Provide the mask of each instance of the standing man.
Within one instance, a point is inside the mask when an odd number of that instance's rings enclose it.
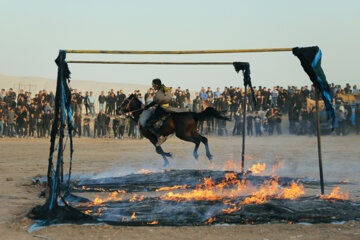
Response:
[[[99,105],[99,112],[100,114],[101,110],[105,110],[104,105],[106,98],[104,94],[104,91],[101,91],[101,95],[98,97]]]
[[[0,106],[0,138],[1,138],[3,137],[4,123],[5,116],[4,115],[3,110]]]
[[[79,114],[82,115],[83,102],[84,98],[82,95],[82,92],[79,92],[77,99],[76,111],[81,113]]]
[[[88,115],[89,114],[85,114],[85,116],[83,122],[83,133],[84,137],[87,132],[87,137],[90,137],[90,119]]]
[[[356,133],[359,134],[360,132],[360,107],[358,103],[356,104],[355,113],[355,119],[356,129]]]
[[[15,122],[15,118],[16,116],[14,111],[9,105],[8,109],[9,109],[7,116],[7,122],[8,136],[10,137],[14,137]]]
[[[50,135],[50,127],[52,122],[52,118],[53,118],[51,113],[50,110],[47,110],[46,114],[45,112],[44,121],[44,136],[45,136],[47,132],[47,136],[45,137],[49,137]]]
[[[75,113],[74,120],[75,130],[78,134],[78,137],[81,137],[81,115],[79,111]]]
[[[97,117],[97,126],[98,136],[100,139],[100,136],[104,137],[105,135],[105,123],[106,115],[104,114],[104,110],[102,110],[104,109],[100,110],[100,112]]]
[[[90,91],[90,96],[88,98],[88,104],[90,109],[90,113],[92,116],[93,118],[95,114],[95,96],[94,98],[93,93],[94,92]]]
[[[89,95],[88,91],[86,91],[84,99],[84,103],[86,111],[86,113],[87,115],[90,110],[89,99]]]

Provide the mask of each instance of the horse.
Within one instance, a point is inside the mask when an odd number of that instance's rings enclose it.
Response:
[[[162,135],[166,137],[174,133],[180,139],[185,141],[192,142],[195,144],[193,155],[196,160],[198,159],[198,149],[201,141],[205,146],[207,159],[212,160],[212,156],[210,152],[207,138],[199,134],[197,129],[198,121],[204,120],[210,118],[216,118],[226,120],[231,120],[223,114],[212,107],[208,107],[203,111],[198,113],[189,111],[183,112],[169,112],[158,131]],[[138,99],[136,95],[132,94],[120,105],[120,112],[131,115],[133,120],[138,124],[141,113],[144,111],[142,102]],[[140,130],[143,136],[147,138],[155,147],[156,153],[160,154],[164,160],[163,168],[170,164],[169,163],[167,157],[172,157],[172,154],[168,152],[164,152],[161,146],[157,146],[158,139],[157,136],[152,133],[140,125]]]

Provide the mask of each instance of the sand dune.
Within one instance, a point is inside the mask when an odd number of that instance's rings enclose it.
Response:
[[[38,92],[40,90],[45,89],[49,91],[55,91],[56,85],[56,79],[52,79],[37,77],[19,77],[11,76],[0,74],[0,88],[3,88],[7,90],[12,87],[17,93],[21,89],[32,92],[33,94]],[[75,79],[71,79],[70,87],[77,89],[83,93],[89,90],[93,91],[95,96],[98,96],[102,90],[107,91],[114,89],[115,92],[121,89],[127,94],[132,92],[136,89],[140,90],[143,94],[152,85],[146,85],[123,83],[100,82]]]

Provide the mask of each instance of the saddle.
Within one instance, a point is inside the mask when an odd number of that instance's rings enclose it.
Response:
[[[154,125],[155,128],[160,128],[167,117],[172,113],[177,113],[190,112],[188,109],[184,108],[179,108],[169,107],[165,107],[167,108],[162,108],[162,109],[166,114],[159,119]],[[151,108],[150,109],[144,110],[141,114],[139,120],[140,125],[143,127],[146,125],[147,120],[151,117],[155,110]]]
[[[165,108],[161,108],[167,113],[180,113],[189,112],[191,111],[185,108],[179,108],[171,107],[167,107]]]

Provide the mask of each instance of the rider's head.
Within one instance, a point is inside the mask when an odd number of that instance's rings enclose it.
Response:
[[[160,79],[154,79],[152,82],[152,84],[153,88],[157,90],[160,89],[160,88],[162,84]]]

